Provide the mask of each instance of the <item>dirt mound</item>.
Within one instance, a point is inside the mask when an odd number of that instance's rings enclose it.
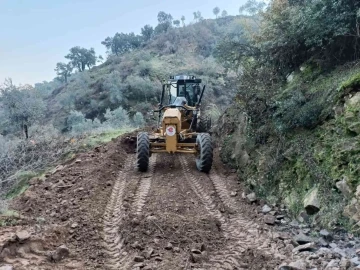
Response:
[[[105,256],[101,247],[102,217],[105,206],[113,185],[114,180],[126,157],[126,146],[121,139],[117,139],[104,146],[97,147],[92,151],[80,154],[73,159],[56,168],[53,174],[49,173],[44,181],[40,179],[31,179],[29,188],[20,198],[13,202],[13,208],[27,218],[27,224],[35,228],[33,237],[41,237],[47,244],[45,250],[55,250],[60,244],[66,244],[79,261],[84,261],[86,269],[91,269],[104,264]]]

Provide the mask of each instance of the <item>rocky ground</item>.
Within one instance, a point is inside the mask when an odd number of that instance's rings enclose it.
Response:
[[[1,217],[9,226],[0,227],[0,270],[48,269],[205,269],[355,269],[360,263],[356,254],[360,252],[360,240],[344,232],[329,232],[306,226],[306,220],[294,221],[287,217],[285,208],[280,205],[267,205],[241,187],[236,176],[217,159],[209,176],[196,170],[193,156],[179,155],[152,155],[148,173],[138,173],[134,167],[134,144],[131,139],[123,137],[87,153],[81,154],[74,159],[57,167],[46,175],[46,179],[32,179],[30,188],[11,205],[20,214],[15,217]]]

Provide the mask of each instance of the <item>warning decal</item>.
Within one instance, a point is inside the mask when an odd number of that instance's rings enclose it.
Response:
[[[166,134],[169,136],[174,136],[176,133],[176,128],[173,126],[167,126],[166,130]]]

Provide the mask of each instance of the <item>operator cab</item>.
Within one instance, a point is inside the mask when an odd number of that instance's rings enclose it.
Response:
[[[201,79],[196,79],[196,76],[180,75],[175,76],[171,76],[168,82],[167,86],[167,90],[169,98],[169,105],[178,105],[176,106],[184,105],[184,101],[188,106],[195,106],[199,99],[200,92],[200,87]]]

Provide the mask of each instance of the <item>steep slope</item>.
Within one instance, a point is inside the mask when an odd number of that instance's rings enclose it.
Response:
[[[359,77],[360,71],[357,62],[338,67],[333,71],[316,75],[316,71],[306,68],[294,75],[292,79],[282,85],[275,97],[268,101],[269,107],[265,109],[258,107],[263,112],[255,117],[250,117],[246,108],[240,103],[227,110],[220,121],[217,131],[219,138],[219,143],[222,147],[222,159],[237,168],[238,174],[258,195],[272,202],[284,202],[290,209],[294,217],[305,216],[309,223],[333,229],[343,226],[356,231],[358,227],[358,196],[360,153],[359,143],[360,139],[359,120],[360,105],[359,100]],[[320,211],[314,216],[307,216],[305,209],[306,203],[305,199],[316,193]]]

